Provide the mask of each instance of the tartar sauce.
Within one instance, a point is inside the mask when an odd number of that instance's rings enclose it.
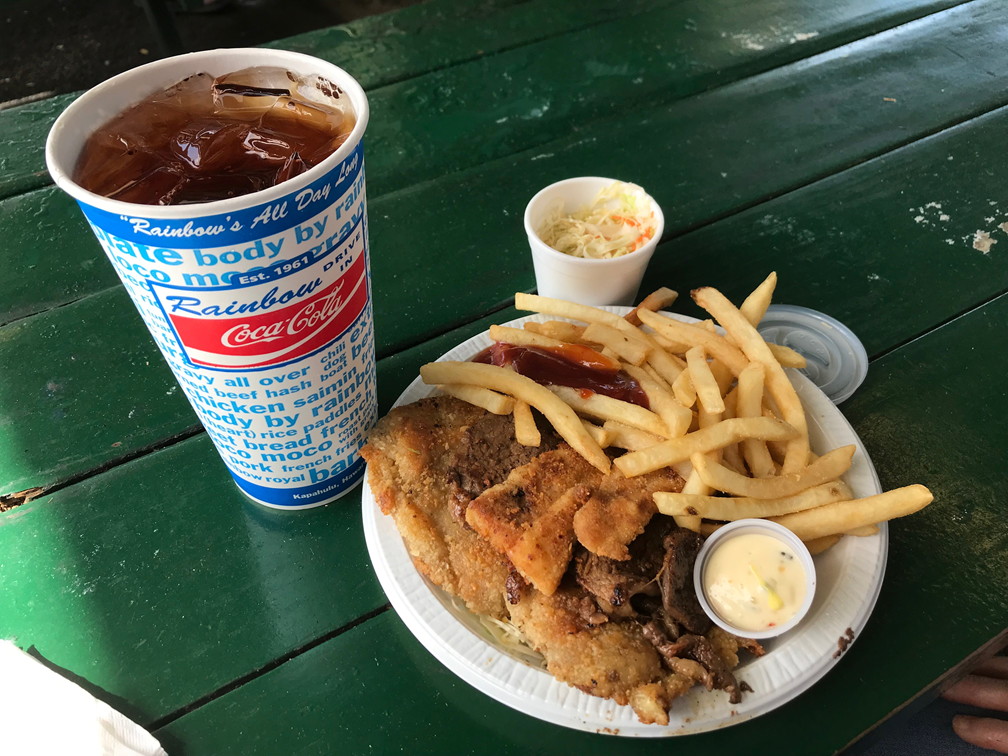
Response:
[[[788,622],[801,607],[805,598],[807,581],[802,561],[789,545],[772,536],[758,533],[745,533],[728,538],[716,548],[708,558],[703,573],[703,584],[708,602],[723,620],[742,630],[761,631]]]

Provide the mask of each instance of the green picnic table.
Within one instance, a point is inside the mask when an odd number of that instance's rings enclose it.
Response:
[[[171,756],[242,754],[469,753],[840,753],[888,719],[914,710],[1008,640],[1008,382],[1008,163],[1003,152],[1008,121],[1008,24],[1002,0],[624,0],[433,1],[271,44],[338,63],[364,84],[371,106],[366,151],[380,411],[386,412],[424,364],[493,324],[513,319],[513,293],[536,289],[521,213],[539,187],[573,175],[608,175],[645,186],[663,208],[667,225],[641,291],[714,285],[737,303],[772,270],[780,277],[774,301],[813,308],[838,318],[861,338],[870,359],[867,379],[839,408],[861,438],[885,489],[921,482],[935,493],[931,507],[888,526],[888,561],[878,599],[863,630],[821,679],[757,718],[677,738],[625,738],[562,727],[508,707],[456,676],[422,645],[388,602],[364,545],[361,488],[325,507],[284,514],[253,504],[239,493],[73,201],[50,183],[42,155],[48,127],[74,96],[60,96],[0,113],[0,633],[155,733]],[[676,310],[701,315],[683,295]]]

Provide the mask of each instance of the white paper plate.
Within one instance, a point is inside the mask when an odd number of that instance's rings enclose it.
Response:
[[[875,537],[848,537],[816,559],[818,591],[808,615],[797,628],[783,636],[763,643],[768,652],[758,659],[744,658],[735,675],[752,687],[739,704],[729,704],[726,693],[699,688],[672,703],[669,726],[641,724],[630,707],[580,692],[536,666],[533,652],[524,658],[496,644],[474,615],[459,606],[447,594],[426,581],[415,569],[392,519],[380,513],[365,478],[362,507],[366,544],[379,580],[392,605],[411,632],[445,666],[472,686],[507,706],[540,719],[569,728],[624,736],[661,737],[697,733],[739,723],[773,710],[808,689],[838,662],[840,648],[858,637],[873,608],[881,587],[888,552],[888,529],[884,523]],[[845,478],[857,497],[880,493],[880,482],[862,443],[838,409],[811,381],[795,371],[788,371],[807,411],[811,447],[821,452],[841,445],[856,444],[852,468]],[[439,359],[466,360],[492,343],[485,333],[464,342]],[[417,378],[401,395],[396,405],[411,403],[433,392]],[[507,324],[514,325],[547,318],[534,315]],[[622,314],[629,308],[607,308]]]

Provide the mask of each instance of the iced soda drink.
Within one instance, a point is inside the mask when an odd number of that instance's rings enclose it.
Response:
[[[304,173],[337,150],[347,139],[356,121],[348,99],[337,86],[318,76],[302,77],[284,69],[259,66],[215,77],[199,72],[137,103],[102,126],[87,140],[74,171],[74,180],[88,191],[125,202],[166,205],[210,202],[260,191]]]
[[[257,502],[280,508],[301,508],[326,503],[349,491],[364,473],[359,451],[376,416],[375,365],[362,138],[368,117],[367,99],[359,85],[343,70],[309,56],[274,50],[217,50],[158,61],[112,79],[77,99],[55,123],[47,144],[47,162],[57,184],[76,199],[239,488]]]

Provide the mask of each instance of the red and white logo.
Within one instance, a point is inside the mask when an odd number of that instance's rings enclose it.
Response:
[[[161,304],[189,361],[198,366],[222,369],[264,368],[288,363],[328,345],[353,323],[367,305],[368,297],[365,257],[362,253],[336,281],[325,284],[318,278],[303,278],[294,286],[276,281],[247,288],[182,295],[160,293]]]

